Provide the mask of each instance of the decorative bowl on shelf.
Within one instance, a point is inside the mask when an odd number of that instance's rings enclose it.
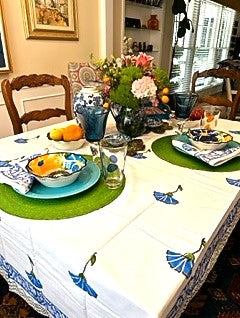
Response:
[[[85,167],[87,163],[87,161],[82,155],[68,152],[55,152],[37,156],[28,161],[26,168],[29,174],[35,177],[35,179],[43,185],[47,187],[61,187],[66,186],[74,182],[79,176],[81,172]]]
[[[188,138],[192,145],[196,147],[200,150],[210,150],[212,151],[221,149],[226,146],[227,143],[233,140],[233,137],[228,133],[221,131],[216,130],[198,129],[189,129],[187,133]]]

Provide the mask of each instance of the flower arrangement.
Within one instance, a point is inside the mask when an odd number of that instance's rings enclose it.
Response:
[[[138,56],[132,55],[122,55],[121,58],[115,58],[112,56],[110,60],[106,59],[95,63],[102,76],[104,84],[104,94],[106,99],[113,103],[119,104],[122,106],[133,108],[138,108],[142,106],[144,102],[151,102],[152,106],[158,106],[159,102],[168,103],[169,100],[167,94],[170,92],[168,88],[170,84],[169,77],[165,70],[155,67],[153,63],[153,57],[141,52]]]

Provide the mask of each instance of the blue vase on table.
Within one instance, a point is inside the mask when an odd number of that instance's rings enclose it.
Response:
[[[88,87],[83,87],[81,91],[75,96],[74,101],[74,114],[77,121],[84,129],[85,133],[85,137],[87,141],[91,142],[95,142],[101,140],[105,133],[106,125],[109,112],[109,109],[103,107],[103,99],[100,93],[96,88],[91,86],[86,86]]]

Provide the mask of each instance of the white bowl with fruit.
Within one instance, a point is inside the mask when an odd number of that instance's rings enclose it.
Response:
[[[53,145],[56,149],[63,150],[75,150],[81,148],[85,142],[84,133],[84,131],[82,127],[76,124],[72,124],[65,127],[57,128],[53,128],[47,135],[48,139],[51,141],[52,147]]]

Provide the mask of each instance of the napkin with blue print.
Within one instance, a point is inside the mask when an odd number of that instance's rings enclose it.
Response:
[[[33,154],[35,155],[24,156],[20,158],[11,160],[0,160],[0,183],[3,183],[9,185],[21,193],[25,194],[26,193],[30,190],[34,180],[34,177],[30,175],[29,174],[25,168],[29,159],[33,158],[39,155],[40,154]]]
[[[238,156],[240,156],[240,147],[236,142],[236,146],[227,148],[224,148],[219,150],[209,151],[210,150],[201,151],[197,148],[187,143],[177,140],[172,140],[172,145],[178,150],[184,153],[197,158],[203,161],[212,166],[217,166],[221,165],[230,160]]]

